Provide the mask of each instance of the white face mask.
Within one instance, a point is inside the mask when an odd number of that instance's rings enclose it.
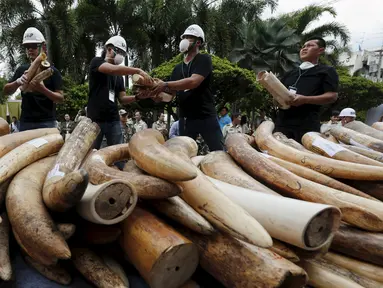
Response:
[[[124,56],[120,54],[116,54],[116,56],[114,58],[114,62],[116,65],[120,65],[122,62],[123,64],[123,62],[125,58]]]
[[[301,70],[306,70],[311,68],[315,66],[316,66],[316,65],[310,62],[306,62],[308,61],[301,63],[299,67],[300,67]]]
[[[184,53],[188,51],[190,44],[189,40],[188,39],[185,39],[181,40],[181,41],[179,45],[179,49],[181,53]]]

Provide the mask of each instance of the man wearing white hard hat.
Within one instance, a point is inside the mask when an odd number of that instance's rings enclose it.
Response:
[[[135,101],[135,96],[127,96],[122,75],[127,75],[140,74],[147,81],[151,81],[151,78],[142,70],[138,68],[128,67],[119,65],[123,63],[127,53],[127,45],[125,39],[120,36],[112,36],[105,44],[101,57],[97,57],[93,58],[90,64],[89,77],[89,91],[87,109],[87,116],[94,121],[100,126],[101,130],[95,144],[95,148],[99,149],[101,145],[104,135],[108,146],[122,143],[123,139],[117,102],[118,101],[123,105],[129,104]]]
[[[200,133],[211,151],[223,150],[223,138],[216,111],[214,97],[210,88],[210,84],[213,70],[211,57],[207,54],[199,54],[200,48],[205,41],[205,37],[204,32],[200,26],[195,24],[188,27],[181,37],[181,41],[179,47],[181,53],[185,53],[183,62],[177,65],[172,72],[171,81],[167,82],[159,82],[152,94],[157,95],[163,91],[177,96],[179,101],[180,113],[179,128],[181,135],[190,137],[196,139]]]
[[[346,125],[346,124],[351,122],[355,120],[356,116],[356,113],[354,109],[350,108],[345,108],[340,112],[339,117],[341,121],[342,125],[342,126]]]
[[[51,128],[56,127],[56,103],[61,103],[64,99],[62,89],[62,78],[60,73],[56,68],[51,66],[54,71],[52,76],[40,83],[29,83],[28,87],[33,92],[21,92],[22,99],[20,123],[20,131],[42,128]],[[37,29],[32,26],[25,31],[22,44],[26,50],[26,53],[31,63],[21,65],[18,67],[9,83],[4,86],[4,95],[11,95],[21,86],[27,83],[26,74],[32,62],[38,57],[40,50],[44,48],[45,42],[43,34]]]

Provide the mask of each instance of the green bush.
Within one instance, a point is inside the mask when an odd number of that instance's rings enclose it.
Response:
[[[361,113],[359,114],[358,112],[366,111],[371,108],[378,106],[382,104],[383,94],[383,83],[376,83],[369,80],[360,76],[354,77],[351,76],[341,70],[337,73],[339,73],[339,84],[338,99],[335,103],[331,105],[327,105],[323,107],[322,119],[328,119],[331,114],[331,110],[342,110],[343,108],[350,107],[356,110],[361,120],[365,119],[365,114]]]
[[[57,105],[57,120],[62,121],[65,114],[69,114],[73,120],[76,115],[78,111],[86,106],[88,97],[88,83],[77,85],[68,78],[63,78],[64,96],[64,102]]]
[[[3,89],[5,85],[6,83],[7,85],[7,80],[4,78],[0,77],[0,104],[4,104],[7,100],[8,96],[3,94]]]

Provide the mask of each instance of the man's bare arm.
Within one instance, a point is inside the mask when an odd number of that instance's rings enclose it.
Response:
[[[126,92],[125,91],[121,91],[118,96],[119,100],[119,102],[123,105],[127,105],[132,103],[136,101],[136,100],[135,96],[126,95]]]
[[[330,104],[336,101],[338,96],[339,95],[335,92],[327,92],[323,94],[315,96],[306,96],[297,94],[294,98],[289,104],[293,106],[300,106],[304,104],[308,104],[321,105]]]
[[[124,66],[109,64],[111,63],[103,63],[98,67],[98,71],[102,73],[117,76],[123,76],[128,75],[139,74],[145,77],[144,74],[147,75],[144,71],[138,68]]]
[[[203,81],[206,78],[198,74],[192,74],[190,77],[183,79],[175,81],[171,81],[167,82],[167,84],[170,90],[174,90],[178,91],[181,90],[194,89],[198,87]]]
[[[6,95],[10,95],[16,92],[16,91],[21,85],[16,82],[18,81],[13,81],[15,82],[8,83],[4,86],[3,91],[4,94]]]

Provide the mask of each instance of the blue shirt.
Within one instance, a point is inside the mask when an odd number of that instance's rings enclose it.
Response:
[[[222,130],[225,125],[230,124],[232,123],[231,119],[227,113],[226,115],[220,118],[219,121],[220,126],[221,130]]]
[[[177,136],[179,136],[179,121],[177,121],[173,123],[170,129],[169,136],[169,138],[173,138]]]

